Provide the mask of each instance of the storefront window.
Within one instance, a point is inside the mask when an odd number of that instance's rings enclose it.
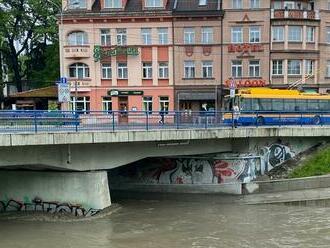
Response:
[[[169,108],[169,97],[167,96],[162,96],[160,97],[159,98],[159,103],[160,109],[158,110],[165,112],[163,113],[168,114]]]
[[[110,97],[103,97],[102,100],[102,110],[105,111],[110,114],[111,112],[112,114],[112,98]]]
[[[146,96],[148,97],[143,97],[143,110],[149,113],[150,114],[152,114],[153,109],[152,102],[152,97]]]
[[[71,108],[74,112],[75,111],[85,114],[89,113],[90,109],[90,98],[87,96],[83,96],[85,97],[71,97]]]

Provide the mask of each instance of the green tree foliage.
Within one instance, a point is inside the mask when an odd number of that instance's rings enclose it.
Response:
[[[0,36],[3,40],[2,44],[0,47],[2,53],[6,58],[10,71],[13,76],[13,82],[16,84],[18,91],[22,91],[22,84],[23,80],[34,80],[42,74],[42,78],[37,81],[54,81],[58,75],[58,62],[48,61],[48,59],[54,60],[58,58],[58,32],[56,22],[56,14],[59,12],[60,0],[0,0]],[[47,72],[45,76],[39,71]],[[47,55],[53,56],[47,58]]]

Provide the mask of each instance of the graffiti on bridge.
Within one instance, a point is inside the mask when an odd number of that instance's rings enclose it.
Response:
[[[261,147],[249,154],[241,154],[234,157],[225,156],[221,159],[204,159],[186,158],[182,159],[160,158],[143,160],[134,164],[128,168],[119,169],[118,174],[114,175],[115,182],[119,180],[126,183],[159,184],[217,184],[237,182],[247,183],[268,172],[285,161],[295,156],[295,154],[288,145],[284,145],[280,143],[275,143]]]
[[[0,212],[21,211],[39,211],[43,212],[52,213],[71,214],[78,217],[85,216],[83,217],[88,217],[96,215],[100,210],[91,208],[87,210],[80,205],[75,204],[63,203],[44,201],[40,198],[36,198],[30,202],[23,202],[12,199],[5,201],[4,200],[0,201]]]

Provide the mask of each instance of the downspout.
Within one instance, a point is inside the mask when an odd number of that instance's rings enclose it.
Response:
[[[221,21],[221,33],[220,31],[221,37],[220,43],[221,49],[221,60],[220,67],[221,65],[220,82],[220,101],[219,106],[221,111],[222,107],[223,99],[223,73],[224,69],[223,64],[223,55],[224,57],[223,48],[223,25],[224,13],[222,7],[222,0],[218,0],[220,1],[220,5]]]

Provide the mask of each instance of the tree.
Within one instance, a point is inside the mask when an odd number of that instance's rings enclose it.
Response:
[[[2,53],[7,59],[9,68],[13,75],[13,82],[16,86],[18,91],[22,91],[22,81],[31,78],[31,67],[28,63],[34,63],[33,55],[39,52],[42,53],[46,52],[48,45],[53,44],[58,44],[58,34],[56,22],[56,13],[60,10],[55,6],[60,6],[59,0],[51,0],[47,1],[37,0],[0,0],[0,37],[3,37],[4,42],[1,48],[0,47]]]

